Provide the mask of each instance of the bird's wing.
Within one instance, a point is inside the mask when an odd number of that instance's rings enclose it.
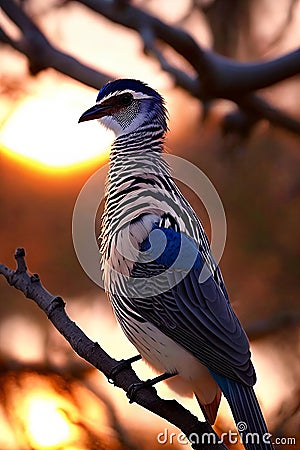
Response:
[[[245,333],[229,302],[224,285],[218,282],[219,278],[210,273],[203,279],[204,258],[195,242],[184,234],[172,229],[155,227],[140,246],[142,257],[139,262],[135,263],[130,278],[143,279],[147,284],[149,292],[155,292],[150,296],[135,296],[126,299],[141,316],[152,323],[167,335],[199,359],[205,366],[221,375],[251,385],[255,384],[255,373],[250,358],[249,343]]]

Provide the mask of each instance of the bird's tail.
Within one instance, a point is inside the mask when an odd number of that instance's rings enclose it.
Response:
[[[247,450],[269,450],[274,449],[271,439],[271,434],[269,433],[256,396],[253,387],[244,385],[235,381],[223,378],[222,389],[231,409],[233,416],[243,444]]]

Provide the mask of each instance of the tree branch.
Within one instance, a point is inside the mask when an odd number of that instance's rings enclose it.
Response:
[[[143,11],[138,8],[127,3],[118,6],[116,1],[104,0],[100,2],[95,0],[75,0],[112,21],[140,33],[143,28],[151,29],[153,36],[166,43],[186,59],[195,70],[203,83],[203,87],[200,90],[203,97],[231,99],[239,94],[244,95],[250,92],[267,87],[300,73],[300,48],[290,53],[270,61],[254,63],[240,63],[233,60],[204,49],[194,40],[192,36],[183,30],[167,24],[148,13]]]
[[[222,126],[225,133],[232,131],[236,131],[240,130],[241,135],[247,136],[254,124],[258,122],[259,120],[264,119],[268,120],[271,124],[276,125],[292,132],[300,135],[300,122],[297,120],[289,116],[284,112],[274,107],[261,97],[255,94],[250,94],[236,100],[236,102],[240,109],[230,113],[224,117]]]
[[[157,59],[160,64],[162,70],[165,71],[171,75],[177,85],[189,92],[194,96],[197,96],[200,89],[199,81],[198,81],[197,77],[190,76],[186,73],[173,65],[170,64],[165,57],[155,44],[155,36],[152,29],[146,26],[140,31],[140,32],[144,45],[144,50],[145,54],[151,54]]]
[[[239,101],[237,102],[241,109],[257,119],[267,119],[271,123],[286,129],[295,133],[300,134],[300,122],[294,119],[278,109],[269,104],[269,103],[258,95],[253,94],[244,97]]]
[[[214,97],[233,99],[237,96],[243,96],[251,92],[271,86],[277,83],[300,73],[300,47],[294,51],[272,60],[264,62],[248,63],[240,63],[212,52],[206,52],[206,65],[205,69],[208,75],[208,82],[210,89],[210,95]]]
[[[0,264],[0,274],[2,274],[10,285],[23,292],[26,297],[32,299],[46,314],[49,319],[55,327],[64,337],[69,343],[76,353],[99,370],[108,378],[112,370],[119,362],[112,358],[102,349],[98,343],[90,340],[83,332],[68,316],[65,311],[65,304],[63,300],[60,296],[55,296],[48,292],[43,286],[37,274],[30,275],[27,271],[24,249],[18,248],[15,254],[15,258],[17,262],[17,269],[13,271],[3,264]],[[225,445],[218,442],[219,438],[207,422],[200,422],[197,418],[184,408],[175,400],[164,400],[159,397],[154,388],[142,388],[136,394],[135,401],[141,406],[168,421],[180,429],[190,440],[193,449],[198,450],[222,450],[226,449]],[[132,368],[127,368],[115,376],[115,385],[127,392],[132,384],[142,382],[135,373]],[[215,437],[215,442],[213,445],[207,438],[208,434]],[[203,443],[199,441],[203,435]]]
[[[179,28],[168,24],[124,0],[104,0],[100,2],[96,0],[76,0],[76,1],[115,23],[136,31],[143,39],[145,48],[159,61],[161,68],[172,76],[177,84],[194,96],[204,102],[218,98],[228,99],[234,102],[239,106],[243,113],[249,116],[248,126],[249,130],[256,120],[265,119],[278,126],[282,127],[300,135],[300,122],[290,117],[267,102],[253,92],[266,87],[300,73],[300,49],[266,62],[242,63],[224,57],[201,47],[189,33]],[[10,38],[4,30],[0,30],[0,40],[26,55],[30,63],[30,70],[33,74],[50,67],[87,85],[97,89],[114,77],[96,70],[80,62],[75,58],[59,50],[52,45],[40,29],[26,14],[14,0],[2,0],[1,5],[6,14],[18,27],[22,34],[22,38],[17,41]],[[194,76],[188,74],[171,64],[154,43],[157,39],[173,49],[188,62],[194,72]],[[236,123],[245,122],[245,116],[242,121],[237,119]]]
[[[48,68],[53,68],[59,72],[96,89],[114,77],[96,70],[89,66],[82,63],[75,58],[59,50],[52,45],[39,28],[26,14],[20,6],[12,0],[2,0],[1,5],[2,9],[7,15],[18,27],[22,33],[21,39],[17,40],[11,39],[3,29],[0,35],[1,42],[8,43],[16,50],[27,56],[30,65],[29,66],[30,73],[34,75]]]
[[[217,98],[230,99],[240,106],[243,111],[250,114],[251,118],[250,123],[256,123],[253,119],[254,112],[258,120],[264,118],[275,124],[300,135],[300,122],[287,115],[256,95],[251,95],[253,91],[267,87],[300,73],[300,49],[270,61],[254,63],[240,63],[204,49],[185,31],[167,24],[155,17],[126,2],[120,2],[104,0],[100,2],[96,0],[75,0],[113,22],[136,31],[140,34],[146,45],[160,62],[162,69],[174,77],[176,83],[195,97],[203,101]],[[195,71],[195,78],[189,76],[167,62],[162,53],[158,51],[154,44],[155,38],[160,40],[171,47],[191,65]]]

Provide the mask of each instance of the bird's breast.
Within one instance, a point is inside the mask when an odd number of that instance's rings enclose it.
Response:
[[[214,399],[218,389],[207,368],[200,363],[194,356],[163,333],[154,325],[146,321],[138,321],[131,317],[130,320],[121,320],[120,323],[123,330],[127,337],[137,349],[145,361],[159,373],[165,372],[178,374],[181,380],[178,384],[172,382],[172,389],[182,394],[190,396],[195,392],[202,404],[210,404]]]

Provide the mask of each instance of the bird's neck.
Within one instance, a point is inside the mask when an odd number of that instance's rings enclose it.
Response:
[[[137,131],[119,136],[112,145],[110,160],[109,181],[112,189],[116,182],[121,189],[122,185],[122,180],[130,178],[145,176],[170,176],[170,171],[168,166],[163,157],[164,138],[165,132],[161,127],[155,126],[155,124],[149,124]]]
[[[171,180],[170,169],[163,156],[164,129],[152,127],[144,129],[135,132],[120,136],[116,139],[111,149],[110,166],[107,177],[106,188],[106,197],[104,213],[102,218],[101,239],[101,252],[103,261],[109,257],[112,237],[122,226],[142,213],[152,212],[153,208],[158,208],[155,193],[162,189],[167,180]],[[145,195],[146,192],[147,200],[140,202],[140,197]]]

